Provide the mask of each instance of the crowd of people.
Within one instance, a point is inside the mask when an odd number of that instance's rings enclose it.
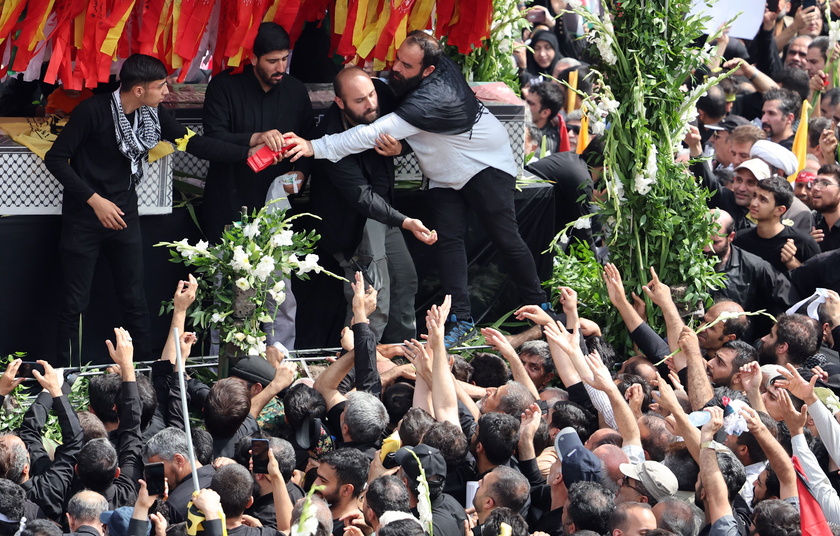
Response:
[[[840,16],[840,0],[805,8],[780,0],[751,42],[719,37],[716,55],[697,79],[720,68],[737,70],[699,99],[697,120],[676,158],[690,159],[689,170],[711,193],[708,204],[718,228],[705,250],[726,278],[695,332],[654,270],[644,292],[665,318],[665,334],[650,328],[643,300],[625,290],[618,267],[604,264],[603,283],[635,349],[628,355],[616,355],[597,320],[578,317],[576,290],[563,287],[556,308],[547,303],[530,252],[519,234],[513,202],[516,167],[506,131],[478,100],[436,39],[413,31],[399,48],[387,84],[356,67],[335,76],[335,103],[315,129],[306,90],[287,71],[290,42],[282,27],[264,22],[257,33],[250,67],[213,78],[207,90],[203,137],[191,134],[160,106],[167,94],[166,69],[154,58],[137,54],[124,61],[118,90],[89,98],[77,106],[44,162],[64,186],[60,355],[32,374],[42,388],[16,433],[0,437],[0,532],[12,536],[185,534],[382,536],[541,535],[783,535],[840,533],[840,422],[840,303],[838,275],[840,168],[837,157],[840,88],[832,88],[825,67],[832,57],[822,12]],[[252,355],[233,362],[229,377],[207,385],[190,378],[183,393],[175,366],[176,343],[169,338],[149,377],[135,373],[134,361],[154,358],[146,306],[135,185],[143,179],[145,155],[164,138],[211,162],[203,214],[209,239],[216,240],[242,206],[260,207],[279,173],[289,194],[309,188],[324,251],[336,256],[350,282],[342,354],[314,379],[304,378],[278,348],[294,346],[294,299],[278,308],[265,358]],[[577,154],[581,115],[558,82],[576,71],[579,91],[591,91],[587,63],[596,61],[568,29],[575,19],[560,15],[564,2],[551,2],[523,12],[531,24],[517,53],[530,121],[525,128],[535,157],[527,170],[555,182],[558,227],[595,211],[595,224],[574,234],[605,254],[594,199],[602,194],[603,138],[596,136]],[[525,305],[514,314],[532,328],[512,337],[488,327],[480,331],[494,352],[475,352],[468,361],[447,351],[477,332],[470,311],[465,243],[468,211],[475,211],[501,255]],[[67,397],[71,379],[52,366],[68,363],[100,253],[110,260],[126,327],[107,345],[115,368],[90,380],[90,409],[75,413]],[[417,277],[401,229],[435,249],[446,299],[427,311],[424,342],[413,319]],[[431,226],[394,208],[394,156],[413,150],[430,186]],[[177,285],[171,326],[183,333],[197,284],[192,278]],[[57,414],[63,440],[53,451],[41,436],[50,412]],[[275,165],[255,172],[244,161],[265,146],[276,153]],[[0,378],[0,395],[9,396],[21,382],[16,359]],[[809,154],[803,171],[790,148],[799,130],[807,129]],[[817,91],[823,94],[808,125],[799,124],[799,107]],[[269,443],[267,465],[256,464],[259,440]],[[179,349],[188,356],[196,335],[185,333]],[[550,155],[535,151],[545,138]]]

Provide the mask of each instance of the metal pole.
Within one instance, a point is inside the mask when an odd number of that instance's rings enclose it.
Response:
[[[197,470],[195,456],[191,432],[187,399],[187,394],[185,382],[185,369],[181,351],[179,332],[178,328],[173,328],[173,336],[175,345],[176,361],[180,391],[180,395],[182,410],[184,418],[184,428],[186,436],[188,451],[188,457],[190,464],[194,490],[196,493],[200,491]]]

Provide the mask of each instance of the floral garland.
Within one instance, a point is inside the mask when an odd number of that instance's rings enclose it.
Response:
[[[319,237],[314,231],[296,232],[291,229],[291,222],[301,216],[314,216],[310,214],[300,214],[286,218],[286,210],[268,210],[269,205],[249,215],[243,215],[242,222],[236,222],[225,231],[219,243],[212,246],[202,239],[192,246],[187,239],[176,242],[162,242],[155,245],[169,247],[173,262],[192,266],[200,285],[190,316],[195,326],[220,330],[223,343],[231,343],[249,355],[264,354],[266,347],[266,334],[260,329],[260,323],[273,320],[267,305],[269,295],[279,306],[285,299],[286,285],[285,281],[293,272],[299,279],[308,279],[310,273],[322,273],[343,279],[318,265],[319,257],[312,252]],[[245,300],[247,311],[244,319],[235,318],[234,304],[237,297]],[[161,313],[171,310],[172,302],[164,302]]]

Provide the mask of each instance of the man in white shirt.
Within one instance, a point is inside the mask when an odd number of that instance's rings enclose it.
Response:
[[[544,304],[546,297],[541,287],[533,256],[519,234],[514,205],[515,175],[517,171],[507,133],[502,124],[478,102],[459,70],[442,52],[439,42],[420,30],[408,35],[397,52],[389,84],[402,101],[397,110],[368,125],[360,125],[339,134],[325,136],[311,142],[298,137],[293,133],[284,134],[284,145],[294,145],[285,154],[293,160],[306,156],[333,161],[375,147],[381,134],[389,134],[398,140],[407,139],[414,151],[422,171],[429,178],[430,202],[438,231],[437,257],[444,292],[452,296],[452,313],[447,326],[446,346],[452,347],[470,338],[473,329],[467,280],[467,259],[464,242],[468,208],[475,211],[491,240],[500,250],[510,276],[526,304]]]

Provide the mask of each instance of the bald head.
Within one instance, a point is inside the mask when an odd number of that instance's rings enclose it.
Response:
[[[348,66],[339,72],[334,79],[333,85],[335,95],[343,99],[344,97],[345,86],[352,81],[359,81],[364,82],[365,80],[372,83],[369,75],[362,69],[356,66]]]
[[[603,471],[606,475],[612,485],[608,488],[615,490],[619,482],[623,479],[623,475],[618,467],[624,463],[629,463],[629,459],[626,453],[620,447],[610,444],[605,444],[596,448],[592,453],[601,460],[603,467]]]
[[[351,125],[370,124],[379,117],[379,109],[377,93],[373,82],[368,74],[363,70],[357,67],[348,67],[337,74],[334,82],[335,102],[342,112],[344,116]]]

